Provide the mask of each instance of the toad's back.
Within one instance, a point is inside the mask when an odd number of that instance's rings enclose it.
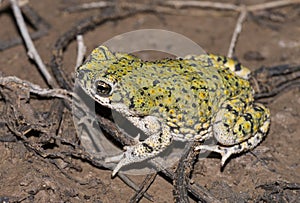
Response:
[[[215,115],[221,107],[222,103],[227,99],[239,95],[245,98],[245,103],[252,100],[250,88],[248,81],[237,76],[228,68],[222,65],[212,57],[208,55],[203,55],[196,58],[173,60],[169,59],[153,62],[145,62],[131,56],[123,57],[113,64],[106,74],[107,77],[113,77],[117,84],[111,99],[112,103],[119,103],[123,104],[138,115],[153,115],[160,118],[162,122],[167,123],[174,134],[183,138],[192,138],[193,136],[205,134],[213,121]]]

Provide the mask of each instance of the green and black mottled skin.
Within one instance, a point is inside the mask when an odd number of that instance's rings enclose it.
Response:
[[[130,147],[121,156],[106,159],[110,161],[118,159],[119,162],[113,173],[114,174],[123,166],[155,156],[169,146],[173,139],[185,141],[202,141],[213,136],[217,139],[220,145],[210,146],[201,145],[196,149],[204,149],[218,152],[222,154],[222,165],[231,154],[252,149],[260,143],[266,134],[270,123],[269,110],[262,105],[254,102],[253,97],[253,91],[248,81],[250,71],[236,62],[229,58],[212,55],[188,56],[182,59],[166,59],[158,61],[147,62],[128,54],[112,53],[103,45],[94,50],[85,63],[76,70],[76,76],[82,88],[97,102],[120,113],[131,122],[149,136],[146,140]]]

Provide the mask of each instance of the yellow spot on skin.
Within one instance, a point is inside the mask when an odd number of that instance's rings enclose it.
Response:
[[[191,120],[191,119],[187,121],[187,125],[192,126],[194,124],[194,120]]]
[[[174,111],[176,110],[173,109],[169,110],[170,115],[171,114],[174,114],[176,112]]]
[[[195,130],[199,131],[202,127],[201,124],[197,124],[194,126]]]
[[[201,92],[199,92],[199,98],[201,99],[205,99],[207,97],[207,93]]]
[[[201,117],[200,120],[201,123],[203,123],[207,121],[207,119],[203,117]]]
[[[244,125],[243,125],[246,132],[250,132],[250,128],[251,124],[248,123],[250,122],[245,122]]]
[[[156,91],[155,89],[152,89],[148,92],[151,92],[149,93],[153,95],[157,92]]]
[[[178,120],[181,121],[183,117],[183,115],[182,114],[178,114],[177,117]]]
[[[177,125],[173,123],[176,123],[176,121],[174,122],[167,122],[167,124],[171,127],[177,127]]]
[[[164,98],[162,102],[166,105],[169,106],[173,104],[173,102],[172,98],[167,97],[165,98]]]
[[[175,129],[173,130],[175,134],[179,134],[180,133],[178,129]]]
[[[184,137],[188,139],[194,138],[193,137],[193,135],[192,134],[188,134]]]
[[[204,130],[205,129],[209,128],[209,123],[204,123],[203,126]]]

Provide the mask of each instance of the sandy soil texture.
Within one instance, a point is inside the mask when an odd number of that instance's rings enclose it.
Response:
[[[65,143],[79,143],[74,126],[71,112],[65,108],[61,108],[64,113],[57,124],[58,115],[52,113],[53,103],[62,104],[56,99],[41,99],[34,96],[28,102],[19,98],[27,98],[24,92],[13,89],[9,90],[0,85],[0,139],[0,202],[131,202],[135,192],[117,177],[111,179],[111,170],[98,168],[84,157],[80,157],[76,147]],[[231,158],[224,168],[220,171],[220,160],[218,156],[199,160],[195,163],[190,180],[206,189],[212,197],[221,202],[300,202],[300,95],[298,82],[298,87],[284,89],[280,94],[267,100],[266,104],[270,109],[272,122],[268,137],[251,153],[247,153]],[[109,20],[86,31],[83,35],[88,54],[94,48],[112,37],[129,31],[146,28],[165,29],[184,35],[197,43],[208,52],[226,56],[239,13],[235,11],[192,7],[175,8],[160,6],[166,9],[165,13],[161,10],[146,12],[142,12],[118,19]],[[253,71],[261,67],[269,67],[281,65],[300,66],[300,3],[271,9],[266,9],[248,13],[235,48],[234,57]],[[42,0],[30,0],[29,5],[48,25],[42,24],[41,28],[46,30],[47,34],[37,38],[34,43],[49,71],[58,41],[65,34],[84,19],[101,14],[109,15],[120,10],[112,8],[97,9],[69,12],[65,9],[93,1],[73,0]],[[46,88],[47,85],[33,61],[28,59],[25,46],[21,44],[0,51],[0,76],[15,76]],[[20,36],[8,1],[3,1],[0,5],[0,44],[5,45],[9,41]],[[173,202],[173,184],[159,174],[146,192],[152,196],[154,202]],[[71,43],[65,48],[60,67],[71,85],[74,78],[74,71],[77,47],[76,40],[72,39]],[[31,105],[39,112],[30,125],[22,125],[23,113],[16,118],[4,116],[9,112],[13,112],[10,101],[21,101],[20,105]],[[227,3],[252,5],[268,1],[253,0],[239,1],[220,1]],[[138,187],[146,176],[129,176]],[[30,33],[35,33],[36,29],[26,19]],[[120,1],[131,6],[142,1]],[[151,6],[157,6],[164,1],[153,1]],[[47,120],[47,126],[39,124],[42,119]],[[150,202],[144,196],[139,202]],[[24,133],[16,136],[14,129]],[[189,201],[194,202],[195,198],[189,196]],[[11,124],[15,129],[8,128]],[[27,129],[36,129],[28,132]],[[69,152],[76,154],[70,156]]]

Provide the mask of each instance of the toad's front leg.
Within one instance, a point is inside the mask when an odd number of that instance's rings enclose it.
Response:
[[[106,158],[105,161],[108,162],[118,162],[112,173],[112,176],[116,176],[114,175],[124,166],[134,163],[140,162],[153,157],[155,156],[161,152],[170,145],[173,139],[168,126],[162,124],[160,130],[154,134],[153,134],[143,141],[142,142],[138,142],[136,145],[123,147],[127,150],[120,155],[115,156]]]

